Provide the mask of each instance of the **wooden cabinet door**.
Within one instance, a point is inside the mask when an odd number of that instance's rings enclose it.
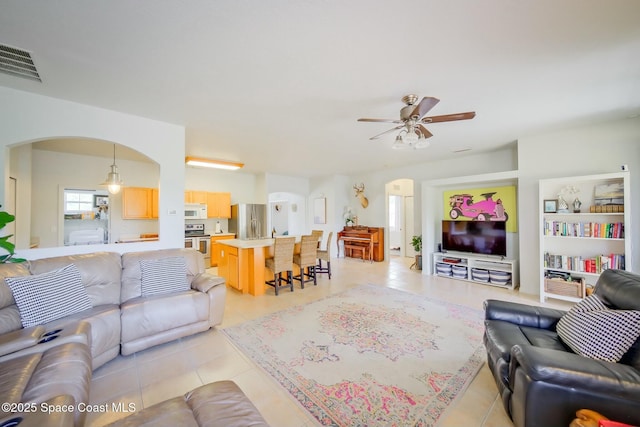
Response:
[[[207,192],[203,191],[192,191],[191,198],[192,202],[190,203],[206,204],[207,202]]]
[[[138,187],[125,187],[122,191],[122,205],[123,209],[122,216],[123,219],[147,219],[151,218],[151,189]]]
[[[218,272],[218,276],[226,278],[228,277],[228,268],[229,270],[228,256],[226,251],[227,247],[217,244],[216,243],[215,248],[212,244],[211,251],[211,259],[213,263],[214,256],[217,262]]]
[[[211,257],[210,262],[211,260],[211,267],[215,267],[219,265],[220,261],[220,252],[221,248],[218,242],[219,240],[230,239],[236,238],[231,235],[229,236],[211,236],[211,247],[210,251]]]
[[[185,203],[207,204],[207,192],[203,191],[196,191],[190,190],[185,192]]]
[[[237,254],[229,253],[228,256],[228,263],[229,269],[228,282],[229,286],[242,291],[242,288],[240,284],[239,275],[239,267],[238,258]]]
[[[208,218],[231,218],[231,194],[229,193],[215,192],[207,193]]]
[[[159,190],[155,188],[154,188],[152,189],[151,190],[151,217],[155,219],[159,218]]]
[[[225,278],[227,285],[242,291],[239,279],[238,249],[236,248],[225,245],[218,245],[219,247],[218,275]]]
[[[231,193],[217,193],[218,195],[217,199],[218,209],[218,218],[231,218]]]

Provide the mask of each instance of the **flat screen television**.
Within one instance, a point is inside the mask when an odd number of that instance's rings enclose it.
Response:
[[[488,255],[507,256],[506,243],[506,221],[462,221],[442,220],[442,249],[445,251],[454,251]]]

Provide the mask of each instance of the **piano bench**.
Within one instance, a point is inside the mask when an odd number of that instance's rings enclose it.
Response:
[[[345,251],[345,255],[349,256],[350,257],[354,257],[354,252],[360,251],[361,253],[361,257],[364,262],[366,258],[368,250],[368,246],[359,245],[355,244],[345,244],[344,247]]]

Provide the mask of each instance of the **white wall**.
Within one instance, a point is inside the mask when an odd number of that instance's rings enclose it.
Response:
[[[41,248],[61,246],[59,240],[62,236],[62,224],[63,207],[61,203],[61,192],[66,188],[97,190],[105,188],[99,185],[105,178],[114,160],[99,157],[41,150],[31,150],[32,154],[31,236],[39,239]],[[142,233],[159,233],[159,224],[157,220],[122,220],[122,193],[110,195],[109,217],[113,240],[118,240],[121,235],[138,235]],[[157,188],[159,184],[159,168],[157,164],[124,160],[116,158],[116,163],[126,186],[137,187]]]
[[[14,242],[17,248],[28,248],[30,244],[31,226],[31,197],[32,181],[31,144],[26,144],[11,149],[11,155],[8,159],[9,171],[9,176],[16,179],[16,207],[15,212],[9,212],[16,216],[15,222],[16,228],[15,238]]]
[[[464,156],[454,159],[430,162],[360,175],[352,178],[353,182],[349,188],[357,182],[363,182],[366,187],[366,195],[369,200],[369,206],[364,210],[358,203],[354,203],[361,224],[383,227],[385,226],[386,212],[385,184],[398,179],[411,179],[415,181],[414,196],[414,205],[416,210],[415,221],[415,234],[421,234],[421,208],[423,204],[421,182],[429,180],[490,173],[517,169],[517,156],[515,144],[504,149],[480,154]]]
[[[357,200],[352,198],[351,190],[352,182],[350,177],[343,175],[337,175],[333,176],[315,177],[310,180],[310,186],[309,199],[311,204],[315,198],[326,197],[327,220],[327,224],[313,224],[313,217],[311,212],[309,219],[312,229],[323,230],[323,248],[327,240],[329,232],[333,232],[332,250],[334,246],[337,238],[337,232],[343,229],[345,222],[343,217],[345,210],[348,206],[355,207],[353,203]],[[332,252],[332,256],[336,256],[335,252]]]
[[[190,167],[186,167],[185,174],[185,186],[186,190],[190,190],[214,192],[231,192],[231,204],[246,203],[264,203],[264,197],[257,194],[256,175],[242,172],[241,170],[235,171],[229,171],[204,168]]]
[[[71,137],[92,138],[122,144],[143,153],[160,165],[160,196],[159,242],[121,245],[108,245],[102,249],[118,252],[156,248],[179,247],[184,245],[184,218],[182,212],[184,200],[184,182],[185,132],[184,127],[62,100],[0,87],[0,133],[0,163],[4,169],[0,176],[0,200],[4,201],[9,173],[8,146],[46,139]],[[90,252],[96,249],[90,246],[76,246],[63,248],[19,251],[19,255],[28,258],[39,258],[69,253]],[[168,215],[168,211],[176,211],[177,215]]]
[[[519,173],[520,252],[521,292],[532,294],[539,294],[539,267],[538,180],[545,178],[578,176],[619,171],[622,164],[629,165],[631,186],[631,209],[636,219],[640,210],[640,118],[625,120],[603,123],[541,135],[521,138],[518,143]],[[631,230],[626,230],[627,236],[631,238],[632,247],[633,271],[640,272],[640,221],[634,221]]]

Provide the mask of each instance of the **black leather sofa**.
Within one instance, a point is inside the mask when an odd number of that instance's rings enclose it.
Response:
[[[565,312],[560,310],[496,300],[486,300],[485,305],[485,324],[484,343],[487,351],[488,365],[499,389],[505,409],[516,427],[568,427],[577,410],[583,408],[594,410],[613,420],[640,427],[640,338],[617,363],[593,359],[576,354],[562,341],[556,332],[556,325]],[[620,270],[606,270],[598,279],[594,292],[609,309],[640,310],[640,275]]]

